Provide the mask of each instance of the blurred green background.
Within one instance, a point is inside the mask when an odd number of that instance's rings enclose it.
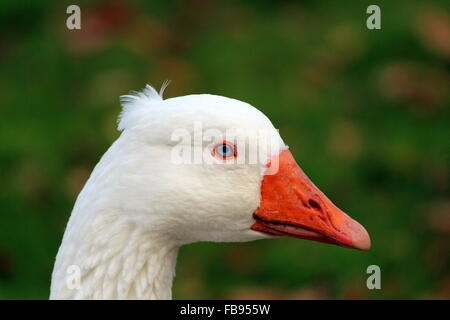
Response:
[[[450,1],[146,1],[24,1],[2,0],[0,7],[0,299],[47,299],[53,262],[75,199],[97,161],[119,134],[116,130],[116,119],[120,110],[119,95],[141,89],[147,82],[159,87],[165,78],[173,81],[164,94],[168,97],[196,93],[212,93],[236,98],[250,103],[262,110],[274,123],[306,173],[335,203],[367,228],[372,238],[373,248],[367,253],[296,239],[278,239],[239,244],[198,243],[181,248],[174,286],[174,298],[390,299],[450,299],[450,201],[449,197],[450,129]],[[66,9],[69,4],[79,4],[82,14],[82,31],[71,31],[66,28]],[[366,8],[370,3],[381,6],[382,30],[366,29]],[[366,289],[366,267],[379,264],[382,274],[382,290]]]

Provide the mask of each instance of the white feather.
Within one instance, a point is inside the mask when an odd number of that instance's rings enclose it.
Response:
[[[174,143],[170,135],[179,127],[192,133],[194,122],[203,123],[203,131],[213,127],[222,133],[231,128],[243,129],[244,134],[258,130],[265,130],[281,144],[277,150],[263,150],[265,159],[279,153],[285,146],[269,119],[251,105],[238,100],[207,94],[186,96],[163,100],[162,95],[169,82],[165,82],[159,93],[152,86],[147,86],[143,91],[121,97],[123,109],[119,119],[119,130],[123,131],[96,166],[76,201],[57,256],[52,277],[51,299],[170,299],[178,248],[184,244],[197,241],[247,241],[265,238],[263,234],[248,229],[254,222],[252,214],[259,204],[260,184],[266,163],[221,165],[189,164],[175,164],[171,159]],[[68,288],[69,266],[79,266],[81,285],[80,289]],[[255,142],[253,136],[248,136],[248,143]]]
[[[121,96],[120,99],[122,107],[122,111],[118,118],[118,130],[122,132],[126,128],[131,126],[133,122],[134,117],[138,116],[140,109],[150,108],[157,103],[163,101],[163,95],[164,91],[170,83],[170,80],[165,80],[163,83],[159,92],[152,86],[148,84],[145,87],[142,92],[131,91],[131,94]]]

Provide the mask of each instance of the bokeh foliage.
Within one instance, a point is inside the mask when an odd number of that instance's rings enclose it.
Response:
[[[82,11],[82,31],[68,31],[65,26],[67,1],[24,1],[2,0],[0,7],[0,299],[46,299],[55,255],[75,199],[97,161],[119,134],[116,130],[116,118],[120,110],[118,95],[142,88],[146,82],[159,86],[165,78],[173,81],[166,91],[167,97],[195,93],[212,93],[237,98],[257,106],[273,121],[305,172],[338,205],[366,227],[371,235],[374,247],[367,253],[295,239],[280,239],[240,244],[198,243],[181,248],[174,288],[174,298],[274,298],[313,299],[450,298],[450,207],[449,190],[450,14],[448,1],[199,1],[77,1]],[[367,265],[378,264],[382,271],[382,290],[369,291],[365,286]],[[382,11],[382,29],[370,31],[365,27],[368,4],[378,4]]]

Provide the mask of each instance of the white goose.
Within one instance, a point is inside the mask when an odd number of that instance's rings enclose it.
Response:
[[[123,132],[98,163],[76,201],[57,256],[52,276],[50,299],[170,299],[178,249],[181,245],[199,241],[232,242],[248,241],[278,236],[288,236],[313,240],[366,250],[370,248],[370,239],[365,229],[336,207],[308,178],[299,167],[269,119],[257,109],[246,103],[225,97],[205,94],[185,96],[162,100],[163,87],[159,94],[148,85],[143,92],[122,97],[123,111],[119,119],[119,129]],[[195,136],[199,131],[212,139],[180,141],[180,137],[174,140],[174,133],[186,132]],[[193,161],[177,161],[175,149],[181,146],[187,153],[193,146]],[[266,132],[269,141],[275,142],[276,148],[263,146],[255,132]],[[258,148],[260,161],[250,161],[249,155],[253,145]],[[195,147],[202,149],[200,162],[195,160]],[[225,138],[229,129],[236,129],[233,139]]]

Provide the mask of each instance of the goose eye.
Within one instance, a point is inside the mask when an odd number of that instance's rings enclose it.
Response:
[[[214,146],[213,151],[213,155],[221,159],[225,160],[229,159],[234,158],[237,156],[237,151],[235,145],[226,141],[225,141],[218,143]]]

